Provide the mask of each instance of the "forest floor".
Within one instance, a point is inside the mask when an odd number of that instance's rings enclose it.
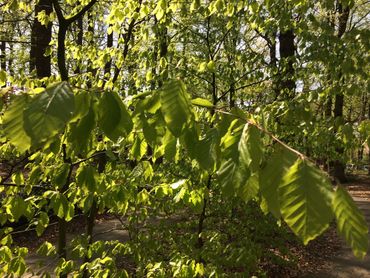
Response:
[[[299,277],[312,278],[337,277],[341,278],[350,277],[357,278],[366,277],[370,277],[370,256],[368,255],[362,261],[354,257],[351,250],[337,234],[334,223],[322,236],[305,246],[295,243],[287,243],[290,250],[296,258],[297,267],[286,266],[286,269],[279,267],[277,272],[273,270],[269,273],[274,273],[273,277]],[[30,249],[30,253],[27,259],[27,264],[34,270],[47,270],[51,273],[56,264],[56,261],[45,261],[45,259],[35,254],[36,249],[43,241],[56,242],[57,230],[57,226],[53,225],[47,229],[40,239],[34,233],[21,235],[16,237],[16,242]],[[119,240],[124,242],[128,240],[128,232],[122,228],[120,221],[108,215],[102,215],[97,220],[94,229],[94,236],[95,240]],[[353,197],[356,203],[363,212],[370,226],[370,178],[366,176],[357,176],[352,178],[346,186]],[[76,217],[68,228],[68,237],[70,238],[81,233],[85,226],[85,220],[81,217]],[[29,273],[24,277],[39,277]],[[38,265],[40,261],[44,261],[43,266]],[[267,265],[267,267],[275,267]]]
[[[312,251],[317,252],[316,262],[311,265],[312,266],[303,267],[303,273],[307,270],[306,274],[301,276],[307,278],[311,277],[316,278],[348,278],[346,277],[361,278],[370,277],[370,256],[368,253],[363,260],[357,259],[353,254],[351,248],[347,246],[343,240],[339,238],[336,232],[335,227],[331,227],[327,233],[323,235],[324,239],[328,240],[321,248],[317,248],[317,243],[313,241],[313,246],[315,246]],[[349,183],[345,185],[351,194],[357,205],[361,209],[370,228],[370,177],[366,176],[356,176],[358,177],[353,177]],[[317,261],[318,257],[321,261]],[[369,235],[369,242],[370,240],[370,233]],[[318,239],[319,242],[322,239]]]

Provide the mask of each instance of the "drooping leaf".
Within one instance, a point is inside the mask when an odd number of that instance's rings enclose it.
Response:
[[[335,192],[332,205],[335,216],[337,220],[337,226],[340,234],[341,234],[352,249],[355,256],[359,258],[364,258],[368,249],[368,225],[362,213],[358,208],[353,200],[347,191],[340,185]]]
[[[218,172],[219,181],[224,193],[229,196],[237,194],[245,200],[247,200],[255,196],[258,191],[259,183],[257,179],[256,180],[257,175],[254,175],[253,180],[249,181],[251,174],[255,173],[258,171],[262,155],[262,144],[259,135],[259,131],[253,125],[245,124],[243,129],[234,121],[235,133],[230,126],[229,130],[222,139],[224,147],[227,149],[227,157],[231,157],[222,164]]]
[[[12,221],[18,221],[18,220],[21,216],[25,214],[26,206],[27,208],[25,201],[19,196],[11,196],[9,200],[5,206],[6,208],[6,212],[10,215],[12,216]]]
[[[217,129],[210,129],[206,134],[205,138],[197,142],[196,150],[195,152],[196,156],[196,160],[198,161],[200,166],[205,170],[212,172],[214,171],[216,166],[219,159],[220,151],[219,147],[220,145],[220,140]]]
[[[24,112],[24,129],[31,140],[32,145],[36,146],[59,133],[61,131],[72,116],[74,111],[74,96],[72,91],[67,82],[62,82],[48,88],[43,92],[31,99]]]
[[[173,136],[171,132],[167,130],[167,131],[164,137],[163,138],[162,142],[164,150],[164,156],[166,160],[171,161],[175,158],[176,152],[177,138]]]
[[[133,125],[131,117],[122,101],[118,95],[114,92],[105,92],[101,98],[99,104],[99,122],[100,126],[107,137],[114,141],[116,141],[120,136],[124,136],[130,133],[132,129]]]
[[[329,223],[333,216],[331,209],[331,203],[333,194],[331,186],[324,174],[318,169],[305,160],[298,159],[284,176],[279,188],[279,198],[282,217],[295,234],[301,238],[305,244],[319,235],[329,226]]]
[[[273,154],[267,162],[264,168],[260,171],[259,179],[260,189],[262,196],[265,200],[267,204],[269,210],[275,217],[279,219],[281,215],[280,210],[278,188],[281,182],[284,175],[297,159],[297,156],[289,150],[279,145],[277,145]]]
[[[183,138],[185,147],[186,147],[187,153],[191,159],[196,159],[197,156],[199,139],[197,130],[196,130],[195,126],[191,126],[191,127],[186,129],[182,138]]]
[[[144,136],[136,136],[134,140],[133,147],[132,145],[131,151],[131,155],[137,160],[139,160],[146,154],[147,150],[147,144],[143,137]]]
[[[224,194],[227,196],[234,196],[239,193],[241,185],[245,184],[250,176],[250,171],[244,165],[240,165],[234,161],[231,158],[226,161],[222,163],[220,168],[217,173],[218,181]]]
[[[71,147],[78,153],[88,152],[89,148],[88,147],[91,140],[92,132],[96,125],[96,116],[93,107],[90,107],[89,111],[83,116],[75,122],[70,124],[70,133],[69,140],[72,142]]]
[[[62,188],[66,184],[68,176],[70,169],[70,165],[71,164],[65,163],[59,167],[56,171],[53,176],[53,185],[54,183],[57,187]]]
[[[240,159],[239,158],[239,144],[241,136],[243,131],[244,125],[237,119],[233,121],[232,121],[229,126],[226,133],[224,135],[221,139],[221,147],[223,152],[223,156],[228,158],[231,157],[236,160]]]
[[[191,120],[193,116],[190,100],[184,84],[178,80],[173,80],[166,83],[163,87],[161,91],[161,110],[166,124],[174,136],[178,137],[182,134],[184,127],[188,125]]]
[[[155,123],[149,123],[148,119],[147,119],[144,117],[141,118],[141,119],[143,126],[143,132],[146,142],[152,147],[154,147],[156,145],[157,137],[157,132],[155,127]]]
[[[51,196],[50,203],[52,207],[55,214],[60,218],[64,218],[67,222],[73,219],[74,215],[74,206],[68,200],[64,195],[58,192],[54,192]]]
[[[24,128],[24,120],[23,111],[27,106],[30,97],[26,95],[22,95],[15,98],[13,102],[12,101],[7,110],[5,111],[3,120],[4,130],[5,135],[10,141],[13,145],[17,147],[18,150],[22,153],[29,149],[31,145],[31,138],[26,132]]]
[[[239,196],[246,202],[250,200],[258,194],[259,188],[259,177],[258,173],[253,173],[247,180],[245,183],[243,183],[240,189]]]
[[[194,105],[202,107],[211,108],[214,106],[209,100],[201,98],[194,98],[196,99],[192,99],[191,102]]]
[[[78,170],[76,174],[76,181],[78,186],[87,189],[91,192],[95,192],[97,185],[97,172],[95,167],[88,165],[81,165]]]
[[[75,110],[72,117],[71,122],[73,122],[84,117],[90,111],[92,102],[92,96],[90,92],[86,91],[79,91],[79,92],[75,94]]]
[[[244,164],[253,172],[258,171],[262,157],[263,152],[261,139],[260,132],[255,126],[247,123],[244,127],[238,146],[238,149],[240,157],[240,163]]]
[[[49,219],[48,214],[44,212],[40,212],[40,214],[37,220],[36,231],[38,236],[42,236],[41,235],[44,231],[48,225],[49,223]]]

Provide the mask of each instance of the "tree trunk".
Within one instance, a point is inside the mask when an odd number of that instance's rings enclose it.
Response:
[[[6,71],[6,43],[7,42],[3,41],[1,42],[0,43],[0,66],[1,70]]]
[[[78,31],[76,44],[80,46],[84,45],[83,44],[83,17],[80,17],[77,21],[77,25]],[[80,65],[77,65],[76,68],[75,73],[77,74],[81,73],[81,69]]]
[[[350,8],[348,7],[344,8],[340,2],[338,5],[338,15],[339,13],[338,22],[338,32],[337,36],[340,40],[344,34],[346,29],[347,21],[348,21]],[[343,120],[344,94],[340,91],[335,95],[334,112],[334,120],[337,124],[337,122],[342,122]],[[338,158],[333,164],[333,175],[339,182],[344,183],[348,181],[345,174],[345,166],[343,162]],[[337,147],[336,152],[339,157],[343,157],[344,153],[344,147]],[[339,73],[339,80],[342,76],[342,73]]]
[[[294,95],[295,87],[296,89],[294,74],[294,66],[293,66],[295,55],[295,51],[296,49],[294,41],[295,37],[293,30],[290,29],[285,31],[280,32],[279,37],[280,66],[280,75],[278,84],[279,92],[285,99],[291,99]]]
[[[30,71],[36,69],[36,73],[38,78],[49,77],[51,74],[51,59],[50,55],[45,56],[45,52],[51,40],[52,30],[52,24],[50,23],[46,26],[40,23],[37,17],[38,13],[43,12],[48,16],[52,11],[52,3],[48,0],[39,0],[35,7],[35,16],[31,32],[31,39],[30,62]]]

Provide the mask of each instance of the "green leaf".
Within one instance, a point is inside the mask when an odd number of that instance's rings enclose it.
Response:
[[[212,72],[214,72],[216,69],[216,65],[214,61],[212,60],[210,60],[207,64],[207,69]]]
[[[27,106],[23,114],[24,120],[24,129],[31,139],[32,145],[39,145],[43,142],[59,133],[73,115],[74,109],[74,96],[72,91],[67,82],[62,82],[46,89],[45,91],[35,96]]]
[[[57,185],[60,189],[61,188],[66,184],[68,175],[70,169],[70,165],[68,163],[64,163],[61,167],[57,169],[55,174],[53,176],[53,184]]]
[[[6,212],[13,217],[12,221],[18,221],[19,218],[25,213],[26,207],[27,207],[25,202],[21,197],[17,196],[12,196],[14,197],[10,197],[10,199],[5,206],[6,208]]]
[[[4,130],[5,135],[16,148],[22,153],[29,149],[31,145],[31,138],[26,132],[24,128],[25,122],[24,124],[24,119],[23,112],[27,106],[29,100],[29,96],[25,95],[20,96],[15,98],[13,102],[9,106],[7,110],[5,111],[3,120]]]
[[[50,256],[56,254],[56,250],[55,246],[50,243],[51,242],[46,241],[44,242],[43,242],[36,252],[40,255],[43,256]]]
[[[164,149],[164,156],[166,160],[171,161],[175,158],[176,152],[177,138],[173,136],[171,132],[167,130],[165,135],[163,138],[162,142]]]
[[[0,87],[4,87],[2,86],[6,85],[7,77],[7,75],[5,71],[4,70],[0,70]]]
[[[278,219],[281,217],[278,190],[279,185],[282,181],[283,177],[290,167],[293,165],[297,158],[297,156],[289,150],[284,147],[277,145],[273,154],[267,162],[264,168],[260,171],[259,180],[261,193],[267,204],[269,211]]]
[[[2,262],[4,262],[8,263],[12,260],[13,256],[11,249],[7,246],[1,246],[0,249],[0,258]]]
[[[240,157],[240,162],[246,165],[251,171],[251,172],[255,172],[259,170],[260,164],[262,158],[263,152],[261,139],[260,132],[255,125],[247,124],[244,127],[238,146]]]
[[[139,160],[146,154],[147,150],[147,144],[144,139],[143,136],[136,136],[134,140],[134,143],[130,151],[132,156],[137,160]]]
[[[240,187],[245,184],[250,176],[250,171],[244,165],[240,165],[232,159],[229,159],[223,163],[217,173],[218,181],[224,194],[229,197],[234,196],[239,193]]]
[[[144,117],[141,118],[141,119],[143,126],[143,131],[144,137],[147,143],[152,147],[153,147],[156,145],[157,139],[157,132],[155,128],[155,123],[153,124],[148,122],[148,120]]]
[[[71,220],[73,220],[72,219],[74,215],[74,208],[73,204],[70,203],[64,195],[58,192],[59,193],[54,192],[56,193],[53,193],[51,198],[50,201],[51,204],[55,214],[60,218],[64,218],[67,222]]]
[[[196,126],[191,126],[184,131],[184,134],[182,138],[184,139],[184,143],[189,156],[192,159],[196,159],[198,150],[198,144],[199,140],[197,130],[195,127]]]
[[[359,210],[349,194],[343,187],[339,186],[335,192],[332,204],[334,213],[337,220],[337,225],[339,232],[344,238],[351,247],[355,256],[359,258],[364,258],[368,249],[368,225],[361,211]]]
[[[248,179],[246,183],[242,185],[240,189],[239,196],[246,202],[250,200],[257,195],[257,194],[259,190],[259,177],[258,173],[253,173]]]
[[[17,277],[20,277],[25,273],[26,269],[26,265],[24,259],[21,257],[16,257],[18,258],[14,258],[9,265],[9,271],[14,273]]]
[[[90,111],[92,104],[92,100],[91,93],[87,91],[79,91],[79,92],[75,94],[75,109],[71,122],[73,122],[84,117]]]
[[[214,106],[209,100],[201,98],[194,98],[196,99],[192,99],[191,102],[194,105],[202,107],[213,108]]]
[[[201,72],[205,72],[207,69],[207,62],[203,62],[199,64],[199,68],[198,71]]]
[[[308,163],[306,160],[298,159],[295,163],[284,176],[282,182],[279,186],[279,195],[281,211],[284,220],[297,236],[301,238],[305,244],[319,235],[328,227],[332,217],[331,204],[333,192],[330,184],[324,174],[314,166]]]
[[[97,172],[95,167],[88,165],[81,165],[78,169],[77,173],[76,174],[76,181],[78,186],[84,188],[88,189],[90,192],[94,192],[96,190],[97,184]]]
[[[38,236],[42,236],[41,235],[44,231],[48,225],[49,223],[49,218],[46,212],[40,212],[40,215],[37,221],[36,230]]]
[[[72,142],[71,147],[78,153],[89,152],[89,143],[91,140],[92,131],[93,131],[96,125],[96,118],[95,113],[93,107],[90,107],[87,114],[86,114],[80,119],[76,122],[70,124],[70,135],[69,140]]]
[[[115,92],[105,92],[101,98],[99,105],[99,122],[100,126],[107,137],[115,142],[119,137],[127,135],[131,132],[133,125],[131,117],[121,99]]]
[[[214,171],[219,159],[220,153],[220,140],[217,129],[210,129],[206,134],[205,138],[197,142],[195,154],[196,154],[196,159],[201,167],[205,170],[212,172]]]
[[[182,134],[184,127],[187,127],[190,122],[193,118],[193,114],[189,97],[184,84],[178,80],[173,80],[166,83],[161,91],[161,110],[166,124],[174,136],[178,137]]]
[[[257,175],[255,175],[251,181],[248,181],[252,173],[256,173],[259,169],[261,158],[263,153],[262,149],[262,145],[258,129],[254,126],[249,124],[245,124],[243,130],[234,122],[236,129],[234,132],[234,125],[230,127],[226,135],[222,138],[223,144],[228,151],[231,158],[222,164],[218,172],[219,181],[224,193],[229,196],[237,194],[245,200],[247,200],[255,196],[258,190],[258,180],[256,180]]]

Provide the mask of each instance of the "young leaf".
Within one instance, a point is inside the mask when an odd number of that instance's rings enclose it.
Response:
[[[344,238],[351,247],[355,256],[359,258],[363,258],[366,254],[368,247],[368,225],[363,215],[354,202],[351,197],[348,193],[343,187],[339,186],[335,192],[332,204],[335,216],[337,220],[337,225],[339,232]]]
[[[25,212],[26,208],[26,204],[24,200],[19,196],[13,196],[13,198],[12,196],[6,205],[5,204],[7,213],[12,216],[13,220],[12,218],[13,221],[18,221],[18,220]]]
[[[24,126],[25,125],[24,121],[23,112],[27,105],[29,101],[29,96],[25,95],[20,96],[15,98],[13,102],[9,106],[7,110],[5,111],[3,121],[4,131],[5,135],[16,148],[22,153],[29,149],[31,145],[31,140],[30,136],[26,132]]]
[[[191,105],[188,94],[186,91],[185,85],[179,80],[173,80],[166,83],[161,91],[161,110],[166,124],[175,137],[179,137],[182,133],[184,127],[188,125],[193,116],[191,108]]]
[[[264,168],[260,171],[259,180],[260,187],[261,193],[267,204],[269,210],[277,219],[281,218],[279,201],[278,194],[278,187],[281,182],[284,175],[297,159],[296,155],[287,149],[278,145],[275,150],[273,154],[267,162]]]
[[[97,184],[97,173],[96,168],[89,165],[81,165],[78,170],[76,176],[76,181],[78,186],[84,188],[88,189],[90,192],[94,192],[96,190]]]
[[[95,113],[93,107],[90,107],[87,114],[86,114],[80,119],[76,122],[70,123],[70,135],[69,139],[72,143],[71,146],[77,153],[81,153],[88,150],[89,143],[91,140],[91,135],[96,125],[96,118]]]
[[[217,173],[219,183],[223,192],[227,196],[235,196],[239,191],[242,184],[245,184],[250,176],[250,171],[244,165],[240,165],[232,160],[234,159],[229,159],[223,163]]]
[[[259,190],[259,177],[258,173],[254,173],[248,178],[247,182],[242,185],[240,189],[239,196],[246,202],[250,200],[257,195],[257,194]]]
[[[295,163],[284,176],[282,182],[279,186],[279,195],[282,217],[295,234],[301,238],[305,244],[319,235],[328,227],[333,215],[331,210],[332,190],[330,184],[322,172],[314,166],[308,163],[306,160],[298,159]]]
[[[196,152],[196,159],[199,163],[200,166],[204,169],[210,172],[213,172],[218,161],[219,157],[220,149],[219,150],[220,140],[217,129],[212,129],[207,132],[207,133],[204,139],[201,140],[197,142]]]
[[[37,235],[40,236],[44,231],[47,226],[48,226],[49,222],[49,218],[47,213],[43,212],[41,212],[39,217],[37,221],[36,230]]]
[[[214,106],[209,100],[201,98],[194,98],[196,99],[192,99],[191,102],[194,105],[202,107],[210,108],[214,107]]]
[[[122,101],[118,95],[114,92],[105,92],[102,97],[99,104],[99,122],[100,126],[107,137],[115,142],[120,136],[128,135],[132,129],[133,125],[131,117]]]
[[[263,152],[261,139],[260,136],[260,132],[254,125],[246,124],[244,127],[238,146],[239,153],[240,157],[240,162],[242,163],[252,171],[250,172],[257,172],[259,169],[262,156]]]
[[[53,136],[59,133],[73,115],[74,109],[74,96],[72,91],[67,82],[62,82],[48,88],[43,92],[34,97],[27,106],[24,112],[24,128],[26,132],[31,139],[33,145],[38,145]]]

